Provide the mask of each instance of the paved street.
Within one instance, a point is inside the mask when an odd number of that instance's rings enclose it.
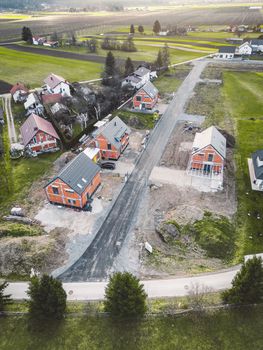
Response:
[[[171,134],[184,111],[184,107],[188,99],[192,93],[196,84],[200,78],[200,75],[206,65],[206,61],[197,61],[191,71],[178,90],[173,100],[152,133],[146,148],[138,160],[132,173],[98,232],[93,241],[81,257],[67,270],[58,277],[65,282],[76,282],[104,280],[108,275],[115,259],[119,252],[126,237],[136,221],[136,216],[140,201],[143,197],[151,171],[160,159]]]
[[[214,291],[219,291],[230,287],[233,278],[240,266],[237,266],[232,269],[212,274],[206,274],[192,277],[158,280],[152,280],[142,281],[149,298],[171,297],[182,296],[186,296],[193,285],[196,285],[210,287]],[[89,300],[100,300],[104,298],[105,287],[107,283],[105,282],[85,282],[81,283],[64,283],[63,286],[67,293],[67,297],[69,301],[77,300],[81,301],[82,300],[88,301]],[[11,294],[13,299],[17,299],[19,300],[28,298],[26,292],[28,288],[28,283],[24,282],[19,283],[10,283],[6,290],[6,293]]]

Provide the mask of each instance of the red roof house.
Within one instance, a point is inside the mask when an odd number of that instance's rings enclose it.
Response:
[[[61,102],[62,98],[62,95],[58,93],[59,94],[45,94],[41,96],[42,100],[42,103],[45,104],[53,104]]]
[[[20,129],[21,134],[24,146],[39,154],[49,152],[53,152],[59,149],[58,141],[60,140],[58,135],[52,124],[48,121],[32,113],[23,124]]]
[[[134,96],[133,99],[133,107],[134,109],[145,110],[152,110],[158,101],[159,93],[158,89],[149,81],[139,90],[137,92]]]
[[[10,91],[11,94],[15,102],[24,102],[26,99],[29,92],[29,91],[25,85],[23,83],[17,82],[12,88]]]

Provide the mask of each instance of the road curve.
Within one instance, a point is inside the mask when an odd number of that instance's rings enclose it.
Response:
[[[124,241],[134,224],[139,205],[147,186],[148,179],[153,168],[160,160],[170,136],[183,114],[185,105],[188,99],[191,95],[197,82],[199,81],[201,73],[206,65],[206,61],[195,62],[194,67],[184,81],[178,90],[175,97],[153,131],[146,148],[139,158],[131,175],[120,193],[113,206],[91,244],[77,261],[58,277],[64,282],[100,281],[106,279],[110,272],[115,258],[116,258],[122,246]]]
[[[143,284],[149,298],[176,297],[188,295],[191,286],[197,285],[209,287],[214,292],[230,288],[232,279],[240,268],[240,264],[228,270],[224,270],[216,273],[210,273],[189,277],[176,278],[157,280],[151,280],[141,281]],[[63,287],[67,294],[67,299],[70,301],[84,301],[101,300],[104,298],[105,288],[108,282],[83,282],[81,283],[63,283]],[[16,300],[29,299],[26,292],[28,288],[28,282],[18,282],[16,283],[10,283],[5,291],[7,294],[11,294],[12,298]]]

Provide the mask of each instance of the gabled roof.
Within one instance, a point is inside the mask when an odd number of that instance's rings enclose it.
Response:
[[[85,154],[92,160],[96,155],[100,153],[100,149],[98,148],[92,148],[88,147],[82,152]]]
[[[142,80],[141,78],[133,75],[130,75],[125,79],[136,84]]]
[[[213,126],[212,126],[202,132],[198,133],[196,133],[193,144],[193,149],[192,154],[194,154],[198,152],[206,147],[211,145],[223,158],[226,158],[226,138]]]
[[[13,96],[15,92],[19,90],[24,91],[27,93],[29,92],[29,91],[23,83],[18,82],[11,88],[10,92]]]
[[[44,83],[50,87],[52,89],[53,89],[62,82],[67,83],[67,82],[63,77],[56,75],[52,73],[44,80]]]
[[[259,179],[263,180],[263,150],[258,150],[252,154],[252,160],[254,168],[255,175],[257,179]]]
[[[263,45],[263,39],[252,39],[250,42],[251,46],[252,45],[258,46]]]
[[[60,94],[48,94],[40,96],[42,97],[42,102],[45,104],[54,104],[61,101],[62,97],[62,95]]]
[[[130,134],[131,131],[130,128],[117,116],[114,118],[109,122],[95,131],[94,136],[102,135],[106,138],[108,142],[112,144],[117,150],[121,149],[121,139],[125,133]]]
[[[94,178],[96,174],[100,172],[100,167],[96,164],[83,152],[82,152],[66,165],[59,174],[48,183],[46,187],[55,180],[59,178],[78,194],[81,195],[89,185]]]
[[[245,42],[239,46],[239,48],[243,47],[247,45],[252,48],[249,42],[245,41],[247,42]]]
[[[152,98],[154,98],[159,92],[157,88],[149,81],[150,82],[148,82],[139,90],[138,91],[136,94],[136,95],[141,91],[146,91],[144,92]]]
[[[235,53],[236,49],[236,47],[234,46],[221,46],[219,49],[219,53]]]
[[[35,103],[38,103],[39,105],[40,101],[38,97],[35,93],[30,93],[27,98],[26,102],[24,104],[25,109],[29,109],[28,108]]]
[[[138,76],[141,77],[142,77],[147,74],[150,73],[150,70],[144,67],[142,67],[138,68],[137,70],[135,70],[133,74]]]
[[[26,146],[32,139],[37,133],[38,131],[42,131],[56,138],[56,139],[60,139],[56,131],[51,123],[43,118],[40,117],[34,114],[31,114],[26,120],[23,124],[20,129],[21,135],[22,135],[23,143]]]

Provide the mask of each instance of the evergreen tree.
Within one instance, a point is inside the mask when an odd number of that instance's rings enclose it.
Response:
[[[22,40],[30,44],[34,43],[33,42],[33,38],[31,30],[29,27],[25,27],[25,25],[22,29]]]
[[[162,68],[163,66],[163,59],[162,50],[160,49],[158,53],[157,58],[155,62],[156,67],[158,68]]]
[[[161,26],[159,21],[157,19],[154,23],[153,27],[153,31],[156,35],[157,34],[161,31]]]
[[[132,37],[128,37],[127,40],[126,40],[122,43],[121,48],[122,51],[133,52],[137,51],[137,50]]]
[[[55,33],[52,33],[50,38],[51,40],[52,41],[56,41],[54,42],[59,41],[59,37],[57,33],[58,32],[53,32]]]
[[[7,281],[0,283],[0,312],[5,310],[6,305],[8,305],[12,303],[11,296],[12,295],[8,295],[4,294],[4,291],[8,285]]]
[[[105,293],[105,299],[104,303],[105,311],[116,317],[139,317],[144,315],[147,309],[146,302],[147,295],[144,290],[143,285],[141,285],[139,279],[138,279],[130,273],[126,272],[123,273],[119,272],[111,276],[107,287]]]
[[[124,73],[125,77],[130,75],[130,74],[134,72],[134,66],[131,59],[130,58],[129,56],[126,60],[125,65],[125,71]]]
[[[71,42],[73,46],[75,46],[77,41],[74,33],[72,33],[71,36]]]
[[[165,67],[165,69],[169,69],[168,68],[170,64],[170,57],[169,48],[166,42],[165,44],[162,51],[162,59],[163,67]]]
[[[105,62],[105,66],[104,70],[102,74],[102,79],[103,77],[102,84],[105,85],[112,85],[109,83],[115,84],[115,77],[117,72],[116,68],[114,55],[113,55],[111,51],[109,51],[106,58]]]
[[[131,24],[130,29],[130,33],[133,34],[135,33],[135,29],[133,24]]]
[[[66,309],[66,301],[67,297],[66,293],[63,288],[61,281],[56,279],[51,276],[43,275],[41,278],[35,277],[31,280],[27,294],[29,295],[30,299],[28,303],[29,305],[29,310],[31,317],[38,319],[44,318],[55,319],[61,319],[65,313]]]
[[[241,270],[237,273],[232,282],[232,287],[222,293],[222,298],[224,303],[236,304],[257,303],[263,301],[263,272],[262,259],[255,256],[242,265]]]
[[[145,33],[144,32],[144,27],[141,25],[139,25],[138,28],[138,32],[141,34]]]

